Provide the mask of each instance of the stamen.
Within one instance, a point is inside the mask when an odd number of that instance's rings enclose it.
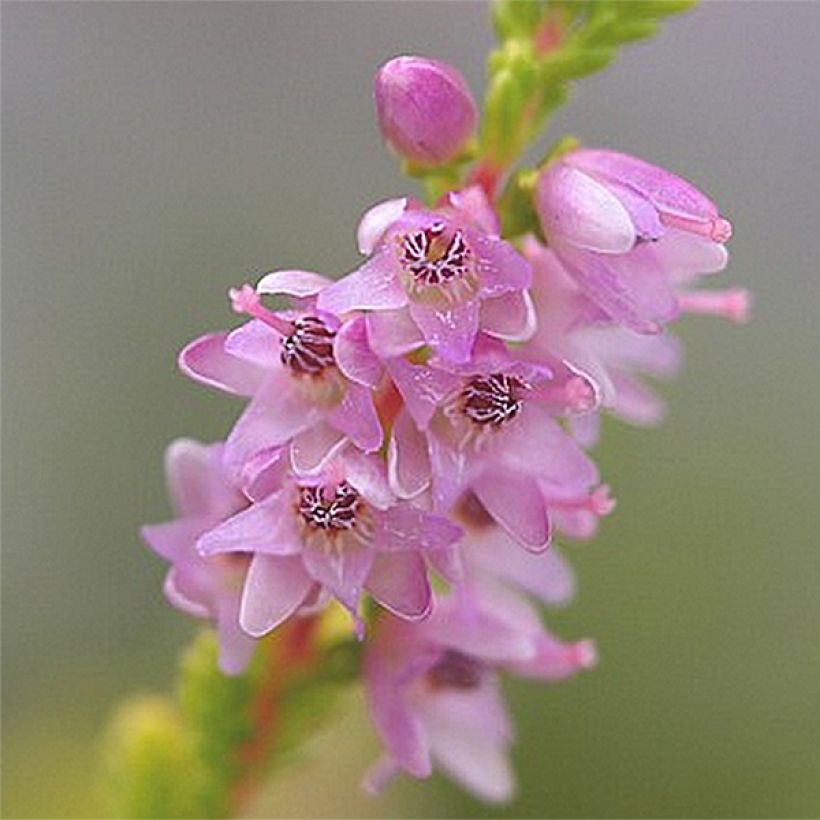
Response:
[[[738,324],[748,322],[751,308],[751,294],[744,288],[732,288],[721,291],[698,291],[680,294],[678,299],[681,309],[691,314],[720,316]]]
[[[347,482],[342,482],[336,489],[332,499],[328,501],[323,487],[301,487],[299,501],[298,510],[305,522],[313,528],[321,530],[352,530],[356,525],[360,505],[358,492]]]
[[[523,405],[523,394],[530,389],[529,385],[517,377],[501,373],[495,373],[484,376],[475,376],[467,384],[460,396],[462,413],[478,425],[490,425],[496,428],[517,417]]]
[[[298,374],[311,375],[318,375],[328,368],[334,366],[333,341],[336,334],[322,320],[314,316],[306,316],[293,322],[290,333],[282,339],[282,348],[280,356],[282,363]]]
[[[239,288],[229,288],[229,296],[233,310],[237,313],[251,316],[263,322],[285,337],[292,332],[292,323],[278,316],[263,305],[260,297],[251,284],[245,283]]]
[[[420,290],[431,287],[445,287],[465,279],[470,275],[470,260],[472,255],[461,230],[456,230],[448,241],[445,223],[437,222],[427,228],[408,233],[402,238],[400,248],[400,259],[403,266],[412,276],[412,287]]]
[[[611,489],[608,485],[602,484],[586,496],[576,499],[562,500],[553,502],[555,506],[565,509],[580,510],[585,510],[591,512],[597,517],[603,517],[609,515],[615,508],[616,504],[616,500],[610,496]]]
[[[659,217],[664,225],[708,238],[718,243],[723,244],[731,238],[733,230],[730,222],[722,217],[704,222],[677,215],[662,212]]]
[[[444,688],[459,689],[463,690],[476,688],[481,682],[483,675],[484,668],[480,661],[455,650],[446,650],[438,662],[427,672],[427,682],[433,689]]]

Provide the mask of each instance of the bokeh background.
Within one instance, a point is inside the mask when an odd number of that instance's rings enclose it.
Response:
[[[189,383],[175,372],[175,351],[198,332],[234,323],[224,296],[227,287],[277,267],[304,267],[339,275],[356,266],[356,219],[370,203],[410,189],[380,145],[369,98],[372,72],[386,58],[406,51],[434,55],[460,66],[478,95],[492,37],[482,3],[49,3],[3,3],[2,97],[3,339],[3,805],[5,817],[96,815],[97,738],[115,703],[129,692],[169,690],[177,653],[195,626],[164,603],[159,589],[164,568],[136,539],[139,524],[167,517],[161,465],[164,447],[175,436],[221,437],[239,405]],[[755,323],[741,328],[694,318],[680,328],[690,350],[684,376],[664,389],[672,408],[666,425],[649,433],[609,424],[599,458],[620,502],[597,543],[568,549],[581,577],[576,605],[549,620],[566,638],[597,637],[603,661],[598,669],[565,687],[510,686],[520,737],[515,753],[522,789],[507,816],[802,817],[820,815],[820,549],[820,378],[819,57],[820,3],[711,2],[668,24],[662,37],[627,51],[612,70],[583,82],[541,146],[565,132],[634,153],[676,170],[712,194],[735,224],[729,280],[755,290]],[[360,796],[356,783],[378,748],[355,693],[336,724],[316,740],[305,763],[274,783],[253,810],[259,816],[495,816],[437,776],[431,784],[399,783],[378,803]]]

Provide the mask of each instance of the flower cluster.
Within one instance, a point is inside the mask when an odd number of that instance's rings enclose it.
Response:
[[[195,381],[248,400],[226,441],[209,445],[181,439],[168,449],[166,469],[177,516],[172,522],[143,528],[145,542],[171,564],[164,590],[174,606],[216,625],[222,671],[238,675],[249,661],[256,640],[293,618],[321,618],[338,606],[348,613],[352,631],[363,644],[362,672],[370,711],[385,754],[368,775],[365,787],[376,792],[398,771],[425,778],[436,764],[484,800],[505,800],[514,788],[507,755],[514,734],[497,684],[502,674],[557,682],[596,664],[596,648],[590,640],[564,643],[545,630],[534,604],[563,605],[573,596],[574,578],[554,539],[590,539],[615,505],[590,455],[603,411],[635,424],[656,423],[664,407],[643,378],[671,376],[679,365],[681,349],[666,327],[684,313],[710,313],[741,321],[748,310],[744,291],[698,290],[698,281],[725,268],[730,226],[710,200],[681,178],[633,157],[607,150],[575,148],[540,168],[532,199],[541,231],[504,238],[493,187],[467,181],[428,205],[407,196],[374,205],[358,225],[362,266],[337,280],[302,270],[277,271],[229,291],[232,307],[245,323],[197,338],[179,354],[180,369]],[[420,58],[397,58],[381,68],[375,84],[381,130],[391,147],[417,166],[436,168],[469,155],[477,109],[461,76],[449,66]]]

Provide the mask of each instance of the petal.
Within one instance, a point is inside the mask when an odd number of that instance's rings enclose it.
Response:
[[[261,503],[254,504],[203,535],[197,542],[197,548],[201,555],[207,555],[228,552],[261,552],[279,556],[296,554],[301,550],[302,546],[293,511],[289,502],[290,496],[284,491],[280,491]]]
[[[360,253],[366,256],[371,254],[389,227],[401,217],[407,206],[407,198],[398,198],[382,202],[370,208],[363,216],[359,224],[357,232],[357,242]]]
[[[583,251],[561,244],[556,250],[567,270],[586,294],[615,320],[640,333],[658,333],[662,325],[676,318],[678,311],[677,303],[665,271],[655,263],[649,266],[643,258],[643,252],[649,245],[640,246],[627,255],[605,257]]]
[[[379,385],[383,372],[383,366],[380,360],[369,346],[366,321],[364,317],[359,317],[342,325],[334,339],[334,358],[338,367],[347,378],[364,386],[375,388]]]
[[[454,390],[459,379],[454,375],[443,370],[425,365],[414,365],[401,358],[395,358],[385,362],[389,374],[404,401],[408,412],[419,427],[426,428],[442,399]]]
[[[486,472],[483,476],[473,481],[472,488],[491,516],[515,539],[526,548],[533,551],[542,551],[548,547],[550,538],[550,525],[544,500],[535,480],[529,477],[495,470]]]
[[[368,503],[380,510],[386,509],[395,503],[395,497],[388,483],[383,462],[379,457],[372,455],[366,455],[350,448],[343,456],[345,474],[348,481],[365,499]]]
[[[475,298],[462,303],[447,307],[443,307],[412,302],[410,306],[410,315],[421,331],[427,343],[442,357],[454,363],[464,363],[469,360],[478,327],[478,302]]]
[[[709,221],[719,216],[717,207],[703,194],[683,179],[659,167],[629,155],[601,149],[583,149],[567,154],[566,162],[599,178],[615,181],[632,188],[652,201],[659,209],[700,221]]]
[[[426,439],[414,422],[405,408],[402,408],[394,423],[388,450],[388,466],[390,485],[395,493],[401,498],[411,498],[422,492],[429,484],[431,477],[431,470]]]
[[[165,469],[171,497],[176,511],[181,517],[196,516],[210,516],[217,520],[233,513],[241,502],[241,497],[238,491],[227,482],[222,469],[222,448],[221,444],[205,445],[192,439],[180,438],[171,443],[165,452]]]
[[[432,603],[432,593],[424,560],[419,554],[411,552],[396,552],[389,554],[378,555],[374,561],[365,585],[367,589],[380,604],[399,617],[409,620],[421,620],[429,614]]]
[[[310,475],[315,474],[323,470],[330,460],[343,448],[347,441],[344,434],[325,422],[320,422],[311,428],[297,435],[292,441],[290,450],[291,460],[294,472],[303,475]]]
[[[428,513],[406,502],[399,502],[381,515],[375,529],[373,543],[375,548],[381,551],[414,550],[436,550],[452,545],[460,539],[463,531],[460,527],[446,518]]]
[[[373,401],[373,396],[370,389],[355,383],[349,383],[340,404],[328,414],[327,419],[332,425],[349,437],[356,446],[366,452],[374,452],[381,447],[383,440],[383,431]]]
[[[322,417],[321,409],[308,401],[292,378],[283,369],[272,372],[237,422],[225,443],[224,462],[227,472],[237,483],[242,481],[244,468],[257,454],[286,443],[299,433],[319,422]]]
[[[407,304],[408,298],[396,274],[396,263],[392,247],[379,252],[358,269],[337,281],[319,294],[317,304],[320,309],[339,315],[354,310],[375,310],[400,308]]]
[[[225,674],[233,676],[238,675],[245,671],[251,659],[256,648],[256,640],[243,631],[239,622],[239,596],[234,596],[230,602],[226,602],[220,609],[217,621],[217,629],[219,648],[218,664],[221,671]]]
[[[268,370],[281,368],[281,335],[267,324],[258,320],[252,320],[240,326],[229,333],[225,343],[226,352],[234,357]]]
[[[476,271],[480,286],[480,293],[483,298],[490,298],[507,292],[526,289],[532,284],[532,269],[530,263],[510,244],[502,240],[474,232],[470,232],[468,242],[476,257]]]
[[[551,244],[557,239],[582,249],[610,254],[619,254],[627,252],[634,246],[636,239],[635,228],[629,213],[619,199],[604,186],[585,173],[560,162],[541,174],[537,184],[536,195],[537,208],[543,229]]]
[[[467,479],[467,463],[463,452],[447,444],[431,434],[428,438],[428,450],[431,466],[433,508],[439,512],[447,512],[453,505],[465,487]]]
[[[680,230],[669,230],[663,239],[651,246],[652,255],[657,265],[669,271],[676,282],[688,282],[698,275],[719,273],[726,268],[729,258],[728,251],[725,246],[698,235]]]
[[[213,526],[213,519],[209,517],[191,517],[178,519],[164,523],[143,526],[140,531],[141,538],[155,553],[169,561],[176,562],[184,559],[193,553],[197,538]]]
[[[613,375],[615,390],[615,397],[612,410],[615,415],[628,423],[640,426],[656,426],[662,422],[666,414],[666,404],[662,398],[639,380],[622,374]]]
[[[370,347],[383,359],[401,356],[413,351],[424,345],[425,341],[418,327],[410,316],[409,310],[405,307],[397,310],[386,310],[370,313],[365,316]]]
[[[172,567],[167,574],[163,586],[163,592],[168,602],[178,610],[194,617],[206,619],[211,617],[211,611],[204,603],[188,593],[183,584],[180,583],[179,573],[176,567]]]
[[[496,298],[483,300],[481,304],[479,323],[482,331],[496,338],[514,342],[521,342],[529,340],[535,333],[537,325],[536,314],[532,299],[527,291],[514,291]]]
[[[229,334],[225,332],[205,334],[189,344],[179,353],[178,364],[181,371],[195,381],[227,392],[243,396],[253,395],[265,377],[264,370],[253,364],[236,358],[226,352],[225,345]]]
[[[314,272],[299,270],[285,270],[268,273],[256,285],[256,292],[260,294],[281,295],[288,295],[301,298],[316,295],[325,288],[333,284],[333,280]]]
[[[248,572],[242,596],[239,619],[242,630],[254,637],[260,637],[275,628],[296,611],[307,595],[312,585],[312,581],[304,570],[300,557],[284,557],[260,554],[253,557]]]
[[[473,185],[458,191],[451,192],[448,196],[449,202],[456,212],[463,216],[477,228],[490,236],[496,237],[500,234],[501,228],[499,219],[484,190],[480,185]]]

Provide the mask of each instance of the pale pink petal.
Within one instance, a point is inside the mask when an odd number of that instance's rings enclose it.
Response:
[[[385,362],[389,374],[405,402],[406,409],[420,428],[426,428],[441,400],[454,390],[459,379],[454,375],[443,370],[423,365],[414,365],[401,358],[394,358]]]
[[[452,192],[448,195],[448,199],[454,210],[467,219],[476,227],[486,234],[496,237],[500,234],[501,228],[499,219],[484,190],[480,185],[473,185],[458,191]]]
[[[449,306],[438,306],[414,302],[410,304],[410,315],[421,331],[427,343],[442,357],[454,363],[464,363],[469,360],[478,327],[478,301],[474,298],[462,303]]]
[[[476,258],[476,272],[479,284],[481,298],[491,298],[507,292],[526,289],[532,284],[532,269],[530,263],[509,243],[480,233],[470,231],[468,237],[468,243]]]
[[[340,404],[328,414],[327,419],[335,428],[347,435],[356,446],[366,452],[374,452],[381,447],[383,440],[383,431],[373,401],[372,390],[356,383],[349,383]]]
[[[542,551],[548,547],[550,539],[550,525],[543,497],[534,479],[529,477],[492,469],[472,482],[472,488],[490,515],[522,545],[531,551]]]
[[[595,446],[600,439],[600,428],[601,418],[599,412],[593,412],[579,416],[574,416],[569,419],[569,432],[582,448],[589,449]]]
[[[358,269],[334,283],[319,294],[317,304],[320,309],[339,315],[354,310],[377,310],[401,308],[408,303],[408,298],[397,276],[397,260],[391,247],[379,252]]]
[[[281,335],[268,325],[258,320],[252,320],[238,327],[229,333],[225,343],[226,352],[236,358],[268,370],[281,368]]]
[[[242,481],[244,467],[257,454],[286,443],[299,433],[309,428],[321,420],[323,410],[308,400],[285,370],[278,370],[272,372],[237,422],[225,443],[224,462],[228,474],[237,482]]]
[[[382,202],[370,208],[363,216],[359,224],[357,232],[357,242],[360,253],[366,256],[370,255],[391,225],[401,217],[407,206],[407,198],[398,198]]]
[[[183,585],[179,583],[180,578],[176,568],[172,567],[167,574],[163,586],[163,593],[170,604],[182,612],[194,617],[206,619],[211,616],[210,609],[200,601],[189,595]]]
[[[170,443],[165,454],[165,469],[170,493],[176,513],[181,517],[196,516],[212,516],[215,520],[233,513],[241,502],[241,497],[237,490],[229,485],[222,472],[221,465],[221,445],[205,445],[192,439],[182,438]]]
[[[404,498],[412,498],[422,492],[429,484],[431,477],[431,470],[426,439],[406,410],[402,408],[394,423],[388,451],[388,467],[390,484],[397,496]]]
[[[238,598],[221,608],[217,620],[217,628],[219,648],[218,664],[221,671],[228,675],[239,675],[246,669],[256,648],[256,640],[243,631],[239,622],[239,602]]]
[[[383,310],[367,314],[366,319],[369,343],[371,348],[383,359],[402,356],[423,346],[425,342],[423,335],[410,315],[409,311],[406,307],[398,310]]]
[[[616,196],[629,214],[634,226],[637,240],[654,241],[662,237],[666,230],[661,220],[658,210],[647,198],[628,187],[610,181],[607,185],[610,192]]]
[[[164,523],[143,526],[140,531],[141,538],[155,553],[172,562],[185,558],[191,551],[199,536],[213,526],[214,520],[210,517],[189,517],[177,519]]]
[[[638,379],[622,374],[614,374],[613,379],[616,393],[612,410],[614,414],[629,423],[640,426],[656,426],[662,422],[666,413],[666,402],[650,388],[643,384]]]
[[[662,239],[650,247],[655,264],[666,269],[676,282],[688,282],[697,275],[705,275],[718,273],[724,270],[728,264],[729,254],[725,246],[709,239],[686,231],[670,229]]]
[[[239,618],[242,629],[252,637],[260,637],[275,628],[296,611],[307,595],[312,585],[312,581],[305,571],[298,556],[286,557],[258,554],[253,557],[248,572],[243,591]]]
[[[714,203],[692,185],[676,175],[642,160],[622,153],[600,149],[582,149],[566,155],[565,161],[599,178],[618,182],[633,188],[649,199],[661,210],[700,221],[710,221],[718,217],[718,211]]]
[[[287,295],[301,298],[314,296],[326,287],[333,284],[333,280],[317,273],[301,270],[285,270],[268,273],[256,285],[256,292],[260,294],[281,295]]]
[[[376,556],[365,584],[366,588],[380,604],[399,617],[409,620],[418,620],[424,618],[429,614],[432,603],[432,593],[423,557],[416,553],[403,551]]]
[[[178,365],[181,371],[195,381],[237,395],[252,396],[264,379],[265,371],[251,363],[241,360],[226,352],[225,346],[228,335],[227,331],[205,335],[188,344],[179,354]]]
[[[467,480],[467,463],[464,452],[450,446],[435,436],[430,435],[428,439],[428,450],[431,464],[433,509],[443,513],[449,511],[465,487]]]
[[[197,542],[197,548],[201,555],[207,555],[228,552],[261,552],[279,556],[296,554],[301,550],[302,545],[289,495],[284,490],[259,503],[252,505],[203,535]]]
[[[567,270],[586,294],[617,321],[640,333],[658,333],[663,325],[677,317],[679,311],[675,296],[664,271],[651,256],[652,250],[649,244],[639,245],[631,253],[619,256],[600,256],[561,244],[556,250]]]
[[[557,163],[539,177],[536,195],[539,216],[544,232],[552,244],[557,239],[582,249],[610,254],[623,254],[634,246],[636,239],[635,228],[627,210],[616,196],[590,176],[563,163]]]
[[[381,551],[416,550],[424,551],[440,549],[456,543],[462,535],[461,528],[446,518],[428,513],[406,502],[400,502],[381,514],[376,524],[372,546]]]
[[[383,364],[370,347],[367,334],[367,325],[364,317],[359,317],[342,325],[334,338],[334,358],[338,367],[347,378],[364,386],[374,388],[378,387],[383,373]]]
[[[375,455],[367,455],[351,448],[343,454],[344,469],[347,480],[364,498],[371,505],[377,509],[382,510],[386,509],[395,503],[395,497],[389,485],[383,461]]]
[[[537,325],[536,314],[532,299],[527,291],[514,291],[496,298],[483,300],[481,304],[479,322],[481,330],[496,338],[514,342],[521,342],[529,340],[535,332]]]
[[[293,471],[301,475],[308,475],[315,474],[323,470],[330,460],[337,455],[347,442],[344,434],[325,422],[320,422],[309,429],[295,436],[291,444],[290,452]]]
[[[426,551],[426,557],[431,567],[448,583],[452,585],[462,583],[464,576],[464,566],[462,558],[462,552],[458,543],[444,548]]]

